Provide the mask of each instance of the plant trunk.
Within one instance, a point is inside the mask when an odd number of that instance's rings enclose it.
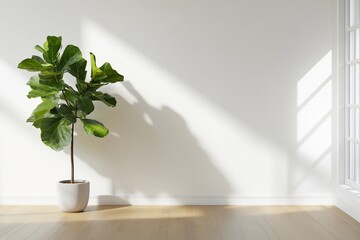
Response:
[[[73,185],[74,181],[74,123],[72,124],[71,137],[71,182]]]

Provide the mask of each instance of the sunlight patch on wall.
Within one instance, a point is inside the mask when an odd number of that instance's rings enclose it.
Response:
[[[333,82],[329,81],[318,90],[316,94],[300,109],[298,110],[297,117],[297,141],[300,142],[304,141],[304,138],[310,134],[311,134],[314,129],[324,121],[331,115],[332,101],[331,102],[332,96],[332,83]]]
[[[298,108],[297,121],[297,141],[300,142],[308,135],[312,133],[313,128],[321,124],[330,113],[332,105],[332,87],[331,83],[332,63],[332,56],[330,50],[323,58],[298,81],[297,86],[297,104]]]
[[[330,50],[323,58],[298,81],[297,86],[297,104],[298,108],[297,115],[297,141],[296,160],[293,164],[293,171],[291,175],[291,179],[289,189],[294,192],[299,188],[309,185],[313,178],[319,186],[321,190],[325,188],[321,186],[329,186],[331,183],[331,162],[332,128],[332,53]]]
[[[325,83],[327,79],[331,76],[332,72],[332,51],[330,51],[321,59],[298,81],[297,86],[297,106],[299,107],[309,98],[314,94],[319,87]]]

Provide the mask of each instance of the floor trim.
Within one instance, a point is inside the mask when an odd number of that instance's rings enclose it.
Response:
[[[117,196],[113,195],[101,195],[97,196],[91,196],[89,200],[89,205],[334,205],[334,200],[333,196],[247,196],[225,195],[196,195],[176,196],[156,195],[158,196],[130,195],[121,195]],[[17,196],[15,197],[0,197],[0,205],[50,205],[57,204],[57,200],[55,196],[49,197],[45,196],[34,196],[30,197],[26,196],[22,197]]]
[[[353,218],[360,222],[360,191],[352,188],[346,185],[339,185],[336,190],[336,194],[335,205],[340,209],[349,215]]]

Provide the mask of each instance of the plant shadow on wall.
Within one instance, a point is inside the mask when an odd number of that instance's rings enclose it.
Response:
[[[100,141],[88,137],[79,130],[79,134],[75,137],[76,145],[76,155],[103,176],[111,180],[113,195],[140,194],[146,197],[155,199],[162,196],[175,197],[187,197],[195,195],[203,195],[215,193],[231,193],[231,187],[219,170],[213,165],[211,160],[192,134],[183,118],[169,107],[164,106],[159,109],[151,107],[130,82],[124,82],[125,89],[136,99],[132,104],[115,93],[118,104],[114,110],[105,113],[106,109],[99,106],[97,112],[93,115],[108,116],[104,121],[110,132],[108,136]]]
[[[225,166],[229,159],[241,159],[237,163],[242,164],[234,178],[234,187],[239,186],[244,193],[265,195],[308,196],[327,195],[331,193],[330,183],[331,179],[331,112],[323,114],[323,110],[330,111],[327,104],[331,102],[331,97],[324,96],[323,91],[317,91],[306,100],[297,102],[296,96],[299,91],[311,92],[312,88],[299,90],[301,79],[331,48],[332,29],[331,24],[331,5],[324,2],[298,1],[292,2],[272,1],[260,6],[257,1],[242,1],[229,4],[211,2],[205,7],[201,4],[188,5],[184,3],[174,6],[167,5],[165,11],[156,4],[130,4],[126,5],[135,12],[127,11],[120,17],[132,19],[131,24],[124,24],[120,30],[119,25],[109,23],[118,19],[111,15],[101,16],[94,14],[83,21],[84,35],[91,47],[101,47],[97,42],[110,41],[112,49],[126,50],[133,49],[137,56],[148,56],[152,63],[171,73],[178,80],[202,97],[236,121],[240,131],[236,132],[228,128],[224,132],[232,132],[237,140],[233,148],[225,145],[220,156],[231,156],[220,160]],[[313,82],[326,81],[317,75],[312,75]],[[328,92],[331,81],[319,88]],[[239,176],[246,176],[248,171],[252,175],[243,181]],[[222,146],[224,141],[218,141],[218,146]],[[208,122],[214,121],[214,117],[209,117]],[[227,121],[221,126],[230,126]],[[252,132],[245,136],[245,131]],[[139,28],[143,31],[133,31]],[[325,70],[320,66],[320,72]],[[306,128],[301,126],[306,122]]]

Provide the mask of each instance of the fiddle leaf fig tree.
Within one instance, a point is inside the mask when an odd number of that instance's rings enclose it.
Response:
[[[109,84],[123,81],[124,77],[111,67],[110,63],[104,63],[100,68],[96,64],[96,59],[94,54],[90,53],[91,78],[88,82],[86,79],[87,72],[86,70],[87,62],[83,57],[79,47],[72,45],[67,45],[61,53],[62,43],[62,37],[48,36],[46,41],[42,46],[36,45],[35,49],[39,51],[42,56],[33,56],[22,61],[18,64],[18,68],[32,72],[37,72],[37,76],[32,76],[28,82],[30,89],[27,98],[40,98],[41,102],[33,111],[27,122],[30,122],[41,131],[41,140],[45,144],[58,152],[71,143],[71,183],[74,183],[74,124],[80,120],[86,133],[101,138],[106,136],[109,131],[100,121],[86,117],[94,111],[94,106],[93,101],[100,101],[110,107],[116,107],[116,99],[112,96],[98,90],[102,87]],[[68,73],[76,79],[71,84],[63,79]]]

